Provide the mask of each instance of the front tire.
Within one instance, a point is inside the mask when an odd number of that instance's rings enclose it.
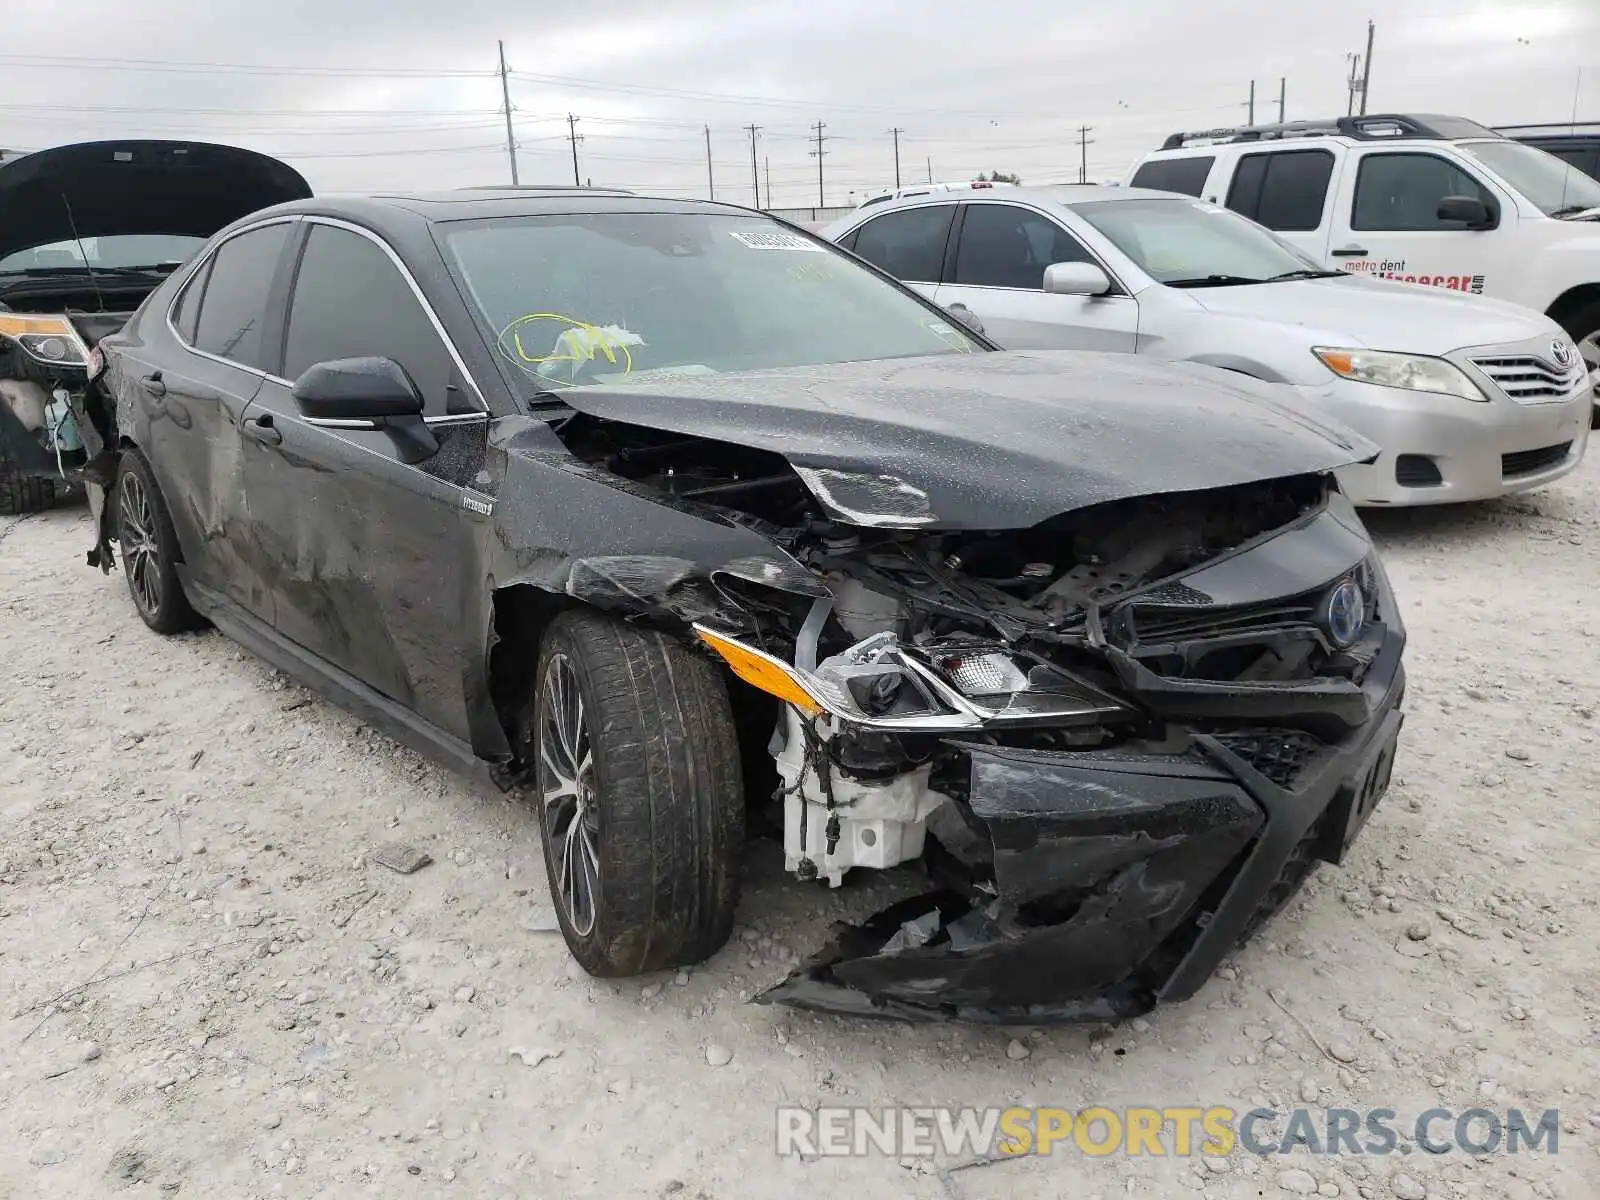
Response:
[[[1592,301],[1569,313],[1562,322],[1563,327],[1577,346],[1581,357],[1592,370],[1592,363],[1600,363],[1600,301]],[[1600,429],[1600,399],[1596,399],[1592,412],[1591,429]]]
[[[550,887],[560,926],[571,953],[592,976],[626,976],[702,961],[722,946],[732,930],[744,833],[744,797],[739,752],[727,690],[717,667],[672,639],[588,612],[569,612],[555,618],[545,636],[522,740],[532,774]]]
[[[118,466],[116,516],[117,536],[130,593],[141,618],[153,631],[166,635],[198,628],[202,622],[187,600],[176,573],[177,541],[171,518],[148,462],[139,451],[130,448],[122,453]]]

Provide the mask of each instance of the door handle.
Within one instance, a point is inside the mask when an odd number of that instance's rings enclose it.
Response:
[[[144,390],[153,397],[164,397],[167,393],[167,388],[163,380],[161,372],[158,371],[140,378],[140,383]]]
[[[1368,255],[1368,251],[1364,248],[1357,246],[1347,246],[1331,250],[1331,255],[1335,257],[1363,257]]]
[[[283,438],[282,431],[276,427],[273,418],[269,413],[256,418],[248,418],[241,425],[246,435],[266,445],[275,446],[281,444]]]

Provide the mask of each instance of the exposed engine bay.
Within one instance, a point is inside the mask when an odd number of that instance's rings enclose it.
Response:
[[[1248,790],[1226,774],[1242,758],[1248,781],[1292,791],[1316,776],[1326,787],[1373,706],[1362,684],[1399,629],[1364,532],[1327,475],[1305,475],[1196,493],[1148,495],[1079,509],[1027,529],[983,532],[918,529],[925,514],[915,488],[892,478],[817,478],[771,453],[577,415],[559,425],[561,440],[590,466],[681,505],[758,530],[815,575],[818,595],[767,589],[735,575],[712,576],[726,602],[694,624],[695,633],[745,684],[782,702],[768,748],[776,768],[787,869],[838,887],[851,870],[921,862],[938,889],[841,936],[831,948],[766,996],[794,1004],[917,1019],[943,1014],[990,1020],[1055,1020],[1144,1010],[1162,969],[1173,968],[1183,919],[1194,919],[1216,876],[1261,837],[1265,817]],[[984,946],[1043,936],[1055,965],[1005,987],[1008,1003],[996,1004]],[[858,516],[843,522],[817,502],[820,492]]]
[[[78,481],[85,477],[85,469],[112,438],[112,413],[93,383],[100,370],[98,341],[121,327],[132,313],[125,312],[0,313],[0,422],[15,423],[27,437],[6,439],[8,446],[36,449],[62,479]],[[37,469],[37,463],[21,463],[25,469]]]

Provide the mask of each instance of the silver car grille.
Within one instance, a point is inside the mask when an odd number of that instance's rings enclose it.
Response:
[[[1535,355],[1483,357],[1472,358],[1471,362],[1503,392],[1513,400],[1526,403],[1536,403],[1561,399],[1569,396],[1585,377],[1580,360],[1567,368],[1558,368]]]

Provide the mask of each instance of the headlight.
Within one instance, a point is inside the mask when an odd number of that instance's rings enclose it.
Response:
[[[1488,398],[1459,368],[1445,360],[1433,357],[1357,349],[1314,347],[1313,352],[1328,368],[1342,377],[1379,386],[1456,396],[1470,401],[1487,402]]]
[[[6,313],[0,315],[0,334],[12,337],[24,352],[36,361],[53,366],[81,366],[87,362],[87,353],[76,331],[69,321],[59,317],[46,317]]]
[[[996,644],[960,644],[915,650],[901,646],[891,632],[877,633],[807,672],[698,623],[693,630],[745,682],[795,707],[808,718],[824,714],[838,721],[878,730],[908,733],[958,732],[995,724],[1058,723],[1128,715],[1127,705],[1045,663],[1022,659]]]

